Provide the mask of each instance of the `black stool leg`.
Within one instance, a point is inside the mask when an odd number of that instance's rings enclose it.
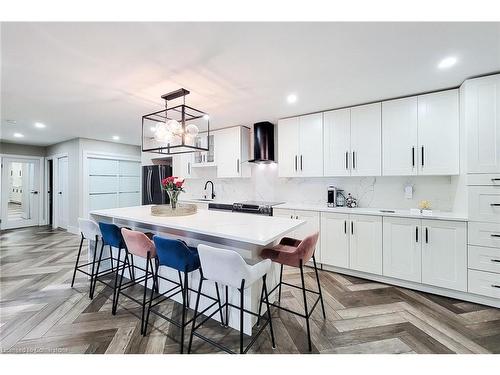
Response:
[[[154,295],[154,292],[157,291],[158,293],[158,272],[159,266],[158,262],[155,262],[155,268],[153,282],[153,286],[150,295],[146,317],[144,327],[144,334],[145,336],[147,332],[147,328],[149,320],[150,312]]]
[[[154,276],[156,280],[155,289],[156,293],[159,293],[158,273],[157,271],[159,267],[159,262],[157,257],[154,258],[155,264],[155,271]]]
[[[115,274],[115,281],[113,289],[113,303],[112,314],[115,315],[116,313],[115,305],[116,303],[116,292],[117,288],[119,271],[119,267],[117,267]],[[125,256],[123,264],[123,270],[126,266],[128,258],[126,253]],[[121,246],[118,251],[118,259],[120,259],[121,255]]]
[[[91,298],[93,297],[92,286],[93,288],[94,276],[95,278],[94,272],[96,263],[97,253],[98,241],[98,237],[96,234],[95,238],[94,255],[93,253],[92,266],[91,275],[90,286],[89,297]],[[92,297],[90,297],[90,293],[92,292]]]
[[[219,286],[217,282],[215,282],[215,286],[216,290],[217,300],[219,308],[221,323],[222,326],[224,326],[224,322],[222,310],[222,306],[220,297]]]
[[[228,287],[226,284],[225,289],[225,304],[226,302],[225,311],[225,326],[228,327],[229,327],[229,314],[228,305],[229,301],[228,294]]]
[[[90,298],[93,299],[94,294],[98,276],[99,272],[100,265],[104,248],[104,243],[103,241],[100,251],[99,258],[97,262],[97,268],[95,273],[93,277],[94,281],[93,282],[93,287],[91,284]]]
[[[241,284],[240,293],[240,354],[243,354],[244,349],[243,345],[244,329],[244,290],[245,280],[243,279]]]
[[[261,293],[259,301],[259,305],[257,321],[256,326],[258,327],[260,326],[260,322],[261,312],[264,295],[264,283],[261,289]]]
[[[130,254],[129,269],[129,273],[131,277],[131,280],[135,282],[135,271],[134,258],[132,254]],[[127,257],[129,254],[127,250],[127,252]]]
[[[110,260],[111,270],[113,273],[114,269],[114,265],[113,258],[112,248],[110,245]]]
[[[201,268],[200,269],[200,280],[198,290],[198,292],[195,305],[194,316],[192,321],[192,325],[189,342],[188,345],[188,354],[191,353],[192,343],[196,322],[198,311],[199,304],[202,288],[202,284],[204,279],[203,274]]]
[[[144,337],[145,335],[145,326],[146,302],[147,287],[149,272],[150,257],[150,253],[149,251],[147,252],[146,263],[145,276],[144,287],[142,304],[141,325],[141,333]]]
[[[185,328],[186,312],[186,308],[188,293],[188,274],[185,270],[184,275],[184,287],[182,295],[183,297],[182,315],[181,322],[181,328],[180,349],[180,353],[183,354],[184,350],[184,334]]]
[[[122,268],[120,277],[117,287],[115,283],[116,295],[116,300],[114,297],[113,301],[112,310],[112,314],[115,315],[116,313],[117,308],[121,289],[124,276],[124,272],[127,262],[128,264],[128,260],[126,257],[125,260],[123,268]],[[119,271],[118,267],[116,272],[118,275]],[[141,328],[141,332],[142,334],[142,330]]]
[[[313,260],[314,266],[317,283],[322,310],[323,316],[325,320],[326,318],[326,316],[324,304],[322,296],[321,286],[320,283],[319,276],[315,259],[315,258],[314,254],[312,258]]]
[[[302,288],[304,303],[305,315],[307,332],[308,340],[308,347],[309,351],[312,351],[311,339],[310,334],[309,317],[307,303],[306,293],[304,275],[302,261],[301,259],[300,264],[300,270],[301,278]]]
[[[84,238],[83,233],[81,235],[81,239],[79,247],[79,249],[76,261],[73,275],[71,285],[72,289],[73,287],[75,278],[77,269],[78,269],[78,265],[82,249],[83,245]]]
[[[282,303],[281,302],[281,292],[282,282],[283,268],[283,264],[281,264],[280,267],[280,276],[278,292],[278,304]]]
[[[267,313],[269,321],[270,331],[272,342],[272,349],[276,349],[275,341],[274,332],[272,324],[272,319],[269,301],[268,298],[268,294],[266,280],[266,275],[264,275],[263,278],[263,290],[265,293],[265,300],[267,309]],[[259,313],[259,319],[260,317],[260,311]]]

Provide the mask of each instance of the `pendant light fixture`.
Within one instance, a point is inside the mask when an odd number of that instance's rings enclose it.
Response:
[[[165,103],[165,109],[142,116],[142,151],[158,153],[168,155],[187,153],[199,151],[208,151],[210,146],[209,142],[210,136],[209,117],[207,113],[186,105],[185,98],[190,92],[183,88],[177,90],[161,96]],[[169,107],[169,101],[182,98],[182,103]]]

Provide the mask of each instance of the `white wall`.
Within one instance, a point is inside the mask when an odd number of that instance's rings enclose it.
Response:
[[[46,147],[27,145],[18,144],[14,143],[0,142],[0,154],[16,155],[31,156],[36,156],[38,157],[46,155]]]
[[[252,199],[272,201],[314,203],[325,204],[327,199],[327,186],[334,185],[345,190],[345,194],[350,193],[359,200],[359,207],[393,208],[400,209],[417,207],[419,201],[425,199],[431,202],[432,208],[444,211],[452,211],[455,198],[456,179],[449,176],[380,177],[306,178],[278,178],[277,165],[252,165],[252,178],[242,179],[216,179],[214,170],[202,172],[204,178],[196,179],[188,179],[185,186],[186,192],[185,197],[201,197],[205,181],[210,178],[215,184],[216,199],[229,202]],[[407,183],[414,186],[413,199],[406,199],[404,195],[404,187]]]

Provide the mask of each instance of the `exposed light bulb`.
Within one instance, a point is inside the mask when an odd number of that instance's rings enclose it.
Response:
[[[188,126],[187,124],[185,131],[187,136],[194,138],[195,137],[199,134],[199,130],[197,126],[193,124],[189,124]]]
[[[203,119],[205,120],[209,120],[210,116],[208,114],[204,114],[206,115],[203,115]]]

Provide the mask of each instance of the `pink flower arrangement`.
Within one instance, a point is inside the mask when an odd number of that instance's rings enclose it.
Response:
[[[166,178],[161,181],[162,188],[168,191],[175,191],[184,192],[183,185],[185,181],[185,179],[179,177],[171,176]]]

